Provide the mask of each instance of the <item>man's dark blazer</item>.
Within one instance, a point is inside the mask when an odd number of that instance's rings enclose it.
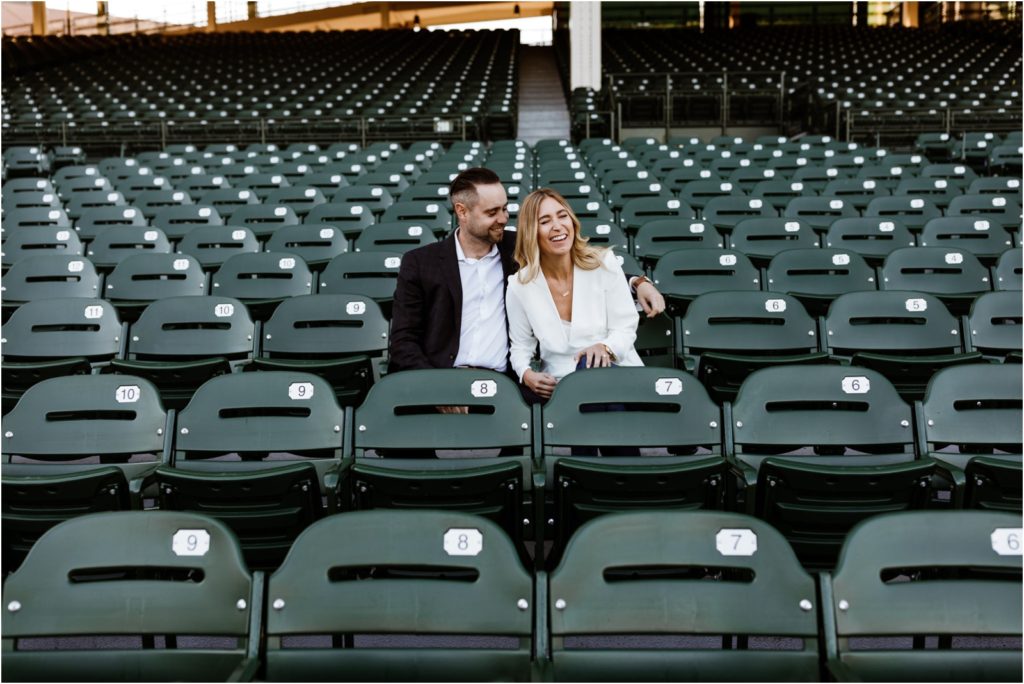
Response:
[[[459,350],[463,297],[454,231],[442,241],[412,250],[404,255],[400,269],[392,308],[389,371],[434,368],[449,368],[453,366]],[[506,230],[498,248],[504,274],[503,287],[507,287],[507,277],[519,270],[513,258],[516,235],[514,231]]]

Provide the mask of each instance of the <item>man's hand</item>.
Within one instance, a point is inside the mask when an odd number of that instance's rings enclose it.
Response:
[[[469,415],[468,406],[450,406],[446,405],[444,406],[437,406],[436,408],[439,413],[446,414],[462,414]]]
[[[652,318],[664,312],[665,308],[665,301],[663,296],[651,282],[642,282],[636,289],[636,298],[645,312],[648,318]]]
[[[557,383],[557,379],[550,374],[538,372],[528,369],[523,376],[523,383],[536,394],[544,399],[549,399]]]

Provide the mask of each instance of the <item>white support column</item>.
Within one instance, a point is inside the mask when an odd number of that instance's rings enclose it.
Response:
[[[602,89],[601,68],[602,57],[601,30],[601,3],[578,0],[574,0],[569,3],[570,56],[571,89],[582,87],[598,90]]]

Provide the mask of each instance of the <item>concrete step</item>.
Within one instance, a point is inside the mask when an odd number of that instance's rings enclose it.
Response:
[[[550,47],[531,47],[522,47],[519,68],[519,113],[517,137],[531,144],[546,138],[568,138],[570,127],[569,113],[556,63],[554,49]]]

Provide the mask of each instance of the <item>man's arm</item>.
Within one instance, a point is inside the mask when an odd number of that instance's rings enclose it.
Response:
[[[421,280],[419,260],[416,255],[408,254],[403,259],[399,271],[392,308],[392,317],[389,350],[389,366],[392,371],[433,368],[423,348],[427,310],[425,303],[424,288]]]
[[[666,304],[664,298],[650,280],[642,276],[627,274],[627,279],[629,283],[630,289],[637,301],[642,307],[648,318],[652,318],[664,312]],[[637,281],[642,281],[638,284],[637,285]]]

